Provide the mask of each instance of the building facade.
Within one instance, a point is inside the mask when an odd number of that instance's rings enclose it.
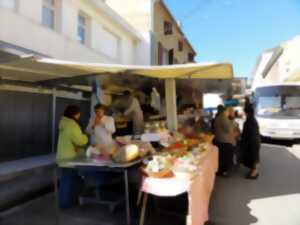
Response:
[[[140,38],[137,32],[123,19],[106,5],[103,0],[91,0],[87,1],[83,0],[0,0],[0,48],[5,49],[15,49],[13,50],[43,55],[50,57],[67,60],[106,63],[136,64],[136,49],[140,42]]]
[[[19,56],[28,55],[42,56],[64,60],[116,64],[136,64],[136,51],[143,39],[133,27],[101,0],[0,0],[0,63],[11,61],[10,54]],[[0,149],[0,161],[8,161],[40,155],[48,154],[54,151],[57,138],[58,124],[66,105],[75,104],[81,106],[82,116],[82,124],[86,124],[90,115],[91,100],[87,93],[76,91],[53,90],[46,87],[42,88],[10,80],[8,76],[0,72],[1,81],[0,86],[0,104],[7,106],[1,111],[0,126],[0,132],[3,138]]]
[[[193,48],[188,40],[185,36],[179,24],[170,12],[163,0],[127,0],[125,5],[123,0],[106,0],[107,4],[124,18],[137,30],[140,32],[144,39],[144,44],[140,46],[137,53],[140,57],[139,64],[161,65],[172,64],[180,64],[194,62],[194,58],[196,54]]]
[[[259,56],[252,75],[252,89],[254,90],[257,86],[270,85],[282,84],[286,82],[294,75],[299,73],[300,65],[299,61],[300,41],[300,36],[297,36],[287,41],[282,43],[278,46],[274,48],[266,50]]]

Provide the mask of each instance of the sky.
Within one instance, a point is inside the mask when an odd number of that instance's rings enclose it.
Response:
[[[164,0],[177,20],[181,23],[183,31],[197,52],[196,62],[208,61],[229,62],[233,64],[236,77],[250,77],[254,68],[258,57],[263,51],[277,46],[281,43],[290,39],[297,35],[300,35],[300,0]]]

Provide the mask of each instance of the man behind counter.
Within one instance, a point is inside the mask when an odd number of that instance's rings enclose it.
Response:
[[[96,116],[92,116],[86,129],[86,131],[90,136],[91,134],[91,144],[94,145],[101,145],[105,147],[111,147],[113,144],[113,140],[112,136],[115,131],[116,131],[114,118],[109,116],[105,116],[106,107],[100,104],[94,105],[95,115]]]
[[[132,120],[133,124],[133,134],[138,135],[143,133],[144,129],[144,117],[143,112],[141,108],[140,104],[138,100],[133,94],[128,91],[126,91],[123,93],[126,98],[128,108],[125,110],[124,115],[128,117]]]

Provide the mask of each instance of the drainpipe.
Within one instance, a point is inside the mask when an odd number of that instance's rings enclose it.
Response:
[[[151,14],[150,23],[150,54],[151,60],[150,64],[152,65],[156,65],[156,45],[155,28],[155,16],[156,18],[155,6],[159,0],[152,0],[151,3],[151,9],[150,16]]]

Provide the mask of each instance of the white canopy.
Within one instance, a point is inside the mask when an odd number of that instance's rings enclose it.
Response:
[[[123,75],[121,74],[143,76],[143,77],[164,79],[171,78],[186,78],[209,79],[232,79],[233,75],[232,65],[229,63],[223,63],[219,64],[213,63],[189,64],[164,66],[145,66],[117,65],[109,64],[89,63],[66,61],[48,58],[40,58],[29,56],[10,61],[0,63],[0,76],[2,79],[15,80],[29,82],[41,82],[57,80],[62,80],[76,78],[87,78],[93,76],[103,75],[107,74],[114,75]]]

